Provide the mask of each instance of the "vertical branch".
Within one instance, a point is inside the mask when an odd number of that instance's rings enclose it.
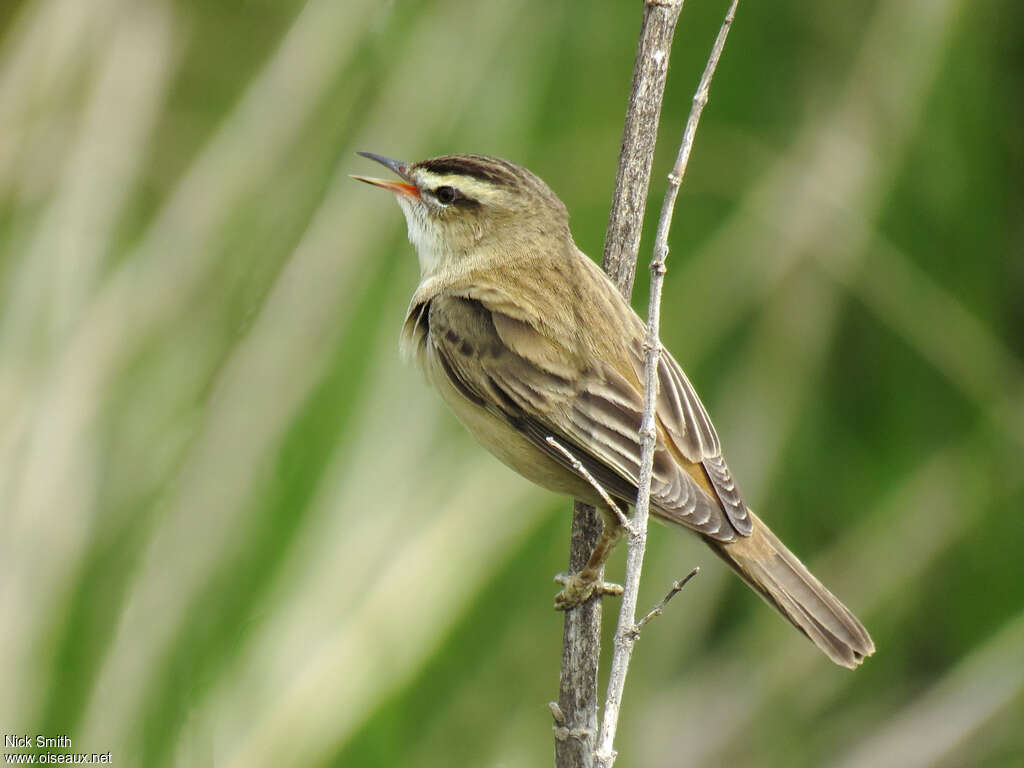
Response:
[[[631,295],[672,40],[684,0],[647,0],[644,5],[642,26],[636,54],[617,173],[606,235],[602,265],[628,302]],[[553,710],[555,717],[555,765],[559,768],[589,768],[592,763],[597,732],[598,670],[600,652],[601,596],[596,596],[566,613],[563,634],[562,660],[558,704]],[[601,517],[592,506],[574,502],[570,548],[570,573],[578,572],[586,563],[604,527]]]
[[[629,533],[624,591],[620,609],[600,735],[595,753],[596,764],[601,768],[610,768],[615,760],[614,741],[626,676],[634,645],[639,633],[636,621],[636,605],[646,541],[654,451],[656,443],[655,406],[657,391],[657,369],[661,351],[659,336],[660,305],[668,252],[668,236],[676,200],[686,169],[698,123],[708,99],[709,87],[734,17],[738,0],[733,0],[716,39],[695,95],[675,164],[670,174],[658,224],[653,257],[650,265],[651,283],[646,336],[644,343],[644,382],[643,415],[641,427],[642,451],[638,493],[632,529]]]
[[[600,654],[602,607],[600,594],[565,612],[558,704],[553,704],[555,743],[555,768],[590,768],[597,733],[598,667]],[[576,573],[583,569],[600,537],[603,527],[601,516],[593,506],[574,501],[570,545],[569,573]]]
[[[602,265],[628,302],[631,296],[671,45],[683,0],[647,0],[644,5],[642,26],[636,54],[617,173],[606,235]],[[591,768],[597,732],[598,668],[600,652],[601,600],[599,595],[566,612],[564,623],[562,657],[558,704],[552,707],[555,720],[555,764],[557,768]],[[570,573],[578,572],[586,564],[604,526],[601,517],[592,506],[574,502],[570,547]]]
[[[644,5],[643,20],[636,56],[615,184],[606,233],[602,265],[628,302],[631,297],[647,199],[651,171],[673,36],[684,0],[647,0]]]

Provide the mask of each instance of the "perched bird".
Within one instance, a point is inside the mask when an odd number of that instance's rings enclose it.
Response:
[[[607,509],[593,486],[572,468],[572,462],[547,439],[551,437],[578,459],[609,495],[627,505],[635,501],[641,460],[642,372],[645,325],[601,269],[577,248],[569,230],[567,208],[544,182],[524,167],[501,159],[478,155],[449,155],[410,164],[360,152],[394,171],[399,180],[353,177],[393,192],[407,220],[409,239],[418,252],[422,280],[412,298],[402,330],[402,350],[417,361],[434,387],[477,440],[507,465],[539,485]],[[726,463],[715,428],[691,384],[674,358],[665,350],[658,365],[657,434],[650,511],[659,520],[693,530],[754,589],[839,665],[853,668],[874,651],[873,641],[857,618],[811,574],[746,505]],[[597,573],[621,532],[617,519],[606,511],[605,532],[585,570],[571,578],[555,604],[565,609],[588,598],[600,584]]]

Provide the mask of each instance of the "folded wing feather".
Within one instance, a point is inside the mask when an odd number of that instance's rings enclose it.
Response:
[[[635,501],[641,454],[639,430],[642,413],[642,394],[637,385],[609,364],[588,362],[537,330],[531,323],[510,316],[495,308],[496,302],[469,296],[437,296],[430,302],[428,339],[453,385],[476,403],[510,422],[540,449],[571,470],[568,460],[545,441],[549,435],[566,445],[608,491],[628,503]],[[656,446],[652,486],[652,506],[654,513],[724,543],[733,540],[742,527],[736,525],[732,508],[719,503],[723,493],[745,510],[720,454],[705,457],[696,451],[710,452],[717,447],[717,438],[703,408],[680,370],[664,366],[657,413],[664,429]],[[712,467],[707,473],[719,499],[711,499],[665,445],[665,433],[684,457],[699,456]]]

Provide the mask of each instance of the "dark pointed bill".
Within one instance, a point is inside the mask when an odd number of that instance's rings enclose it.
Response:
[[[408,163],[391,159],[378,154],[358,150],[357,155],[373,160],[389,168],[404,180],[409,181],[406,171]]]
[[[418,188],[414,185],[408,182],[407,163],[391,159],[374,153],[359,151],[357,154],[380,163],[395,172],[403,181],[386,180],[358,175],[351,175],[351,178],[389,190],[397,194],[401,194],[418,199],[420,195]]]

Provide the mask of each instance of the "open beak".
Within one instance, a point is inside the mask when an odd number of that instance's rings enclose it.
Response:
[[[407,172],[408,163],[402,162],[390,159],[374,153],[360,151],[355,154],[378,162],[395,172],[403,181],[388,180],[351,174],[351,178],[390,190],[395,193],[417,199],[421,198],[419,190],[414,184],[408,183],[409,178]]]

